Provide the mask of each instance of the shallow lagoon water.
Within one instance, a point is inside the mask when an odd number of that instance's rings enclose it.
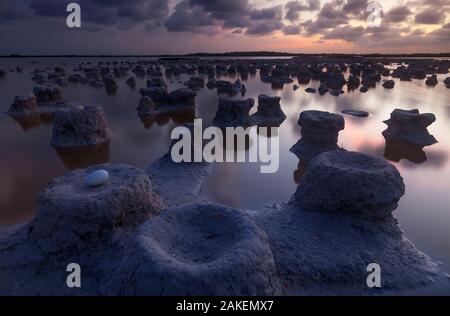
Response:
[[[306,93],[304,89],[309,86],[317,88],[320,82],[313,82],[309,85],[300,85],[300,89],[293,91],[293,84],[286,84],[282,90],[273,90],[269,84],[262,83],[257,75],[245,81],[247,92],[245,97],[256,98],[261,94],[281,96],[281,106],[288,117],[280,127],[280,167],[278,173],[261,175],[259,163],[215,163],[211,176],[205,181],[201,194],[212,201],[238,207],[252,209],[266,204],[286,201],[294,192],[301,174],[297,157],[289,152],[289,148],[300,138],[300,128],[297,124],[299,112],[314,109],[339,113],[345,109],[365,110],[371,114],[368,118],[357,118],[345,115],[346,129],[340,133],[339,145],[347,149],[383,157],[386,144],[381,133],[387,127],[382,121],[387,119],[395,108],[409,109],[418,108],[422,113],[430,112],[436,115],[437,121],[428,128],[440,143],[425,148],[427,160],[419,164],[404,160],[394,164],[398,167],[406,183],[406,192],[394,214],[405,234],[417,247],[438,261],[442,261],[444,270],[450,272],[450,160],[450,90],[445,88],[442,82],[447,75],[438,75],[440,84],[433,88],[426,87],[424,79],[401,83],[397,78],[394,90],[383,89],[380,85],[364,94],[358,91],[347,93],[338,97]],[[6,115],[0,114],[0,226],[26,221],[34,215],[37,194],[53,178],[81,163],[72,156],[59,154],[50,146],[52,125],[44,122],[37,126],[25,128]],[[139,88],[145,87],[145,80],[138,79],[136,89],[130,89],[125,83],[126,78],[118,79],[119,89],[115,95],[109,97],[104,90],[80,84],[70,84],[64,88],[64,98],[81,105],[98,105],[103,107],[113,136],[108,155],[99,156],[104,161],[130,164],[144,168],[168,151],[170,143],[170,132],[179,123],[192,118],[188,115],[172,118],[162,117],[150,125],[144,125],[137,116],[136,108],[140,99]],[[31,64],[31,59],[0,59],[0,69],[19,65],[25,69],[22,73],[8,73],[6,77],[0,80],[0,112],[6,111],[16,95],[31,92],[36,84],[31,80],[30,70],[65,63],[67,69],[73,68],[85,59],[55,59],[33,58],[38,64]],[[217,109],[218,97],[216,91],[205,89],[198,92],[196,103],[196,116],[203,119],[206,126],[211,122]],[[185,75],[166,80],[170,90],[180,87],[190,76]],[[223,78],[233,82],[238,76]],[[95,63],[99,60],[93,58],[88,60]]]

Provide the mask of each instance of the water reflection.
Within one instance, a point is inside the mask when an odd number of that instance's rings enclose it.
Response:
[[[31,113],[33,114],[25,115],[10,115],[11,118],[21,126],[22,130],[26,131],[32,129],[39,127],[41,123],[41,121],[40,117],[38,113]]]
[[[285,83],[277,83],[273,82],[275,83],[271,83],[271,89],[275,91],[278,90],[283,90],[284,88]]]
[[[53,123],[54,117],[54,112],[40,112],[42,113],[35,112],[31,112],[26,114],[7,114],[8,116],[20,125],[23,131],[28,131],[37,128],[42,124],[46,124],[48,125]]]
[[[159,126],[168,124],[171,120],[178,125],[182,125],[188,123],[192,123],[196,117],[194,108],[185,108],[183,109],[177,110],[158,113],[151,115],[147,115],[141,118],[142,123],[146,129],[150,129],[155,123]]]
[[[395,162],[400,162],[403,158],[414,163],[419,164],[424,163],[427,159],[425,152],[423,149],[426,146],[420,146],[409,143],[399,141],[391,140],[387,140],[385,146],[384,157],[389,160]]]
[[[83,146],[64,148],[54,148],[66,168],[70,170],[78,169],[87,167],[93,165],[105,163],[109,161],[110,149],[110,142],[95,145]]]
[[[297,169],[294,170],[293,175],[294,181],[296,184],[300,184],[309,166],[310,162],[310,160],[302,159],[300,159],[297,166]]]
[[[446,164],[448,157],[448,153],[445,151],[438,150],[434,150],[432,151],[426,151],[425,153],[426,159],[427,160],[422,163],[417,163],[413,161],[406,159],[399,162],[405,167],[410,168],[419,168],[419,166],[426,167],[431,167],[439,169],[444,167]]]

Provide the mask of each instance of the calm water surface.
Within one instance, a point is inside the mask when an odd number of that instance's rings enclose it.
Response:
[[[273,90],[269,84],[262,83],[257,75],[245,81],[247,88],[246,97],[257,98],[259,94],[280,95],[283,110],[288,117],[280,128],[280,170],[274,174],[261,174],[257,163],[215,163],[212,174],[204,183],[202,195],[214,201],[242,208],[254,208],[270,203],[286,201],[297,188],[299,160],[288,150],[300,137],[300,127],[296,124],[301,111],[315,109],[339,113],[344,109],[356,109],[370,112],[370,118],[362,119],[345,116],[346,128],[340,134],[339,145],[347,149],[383,157],[386,144],[381,133],[387,127],[382,121],[387,119],[395,108],[410,109],[417,108],[422,112],[430,112],[436,115],[437,121],[428,129],[440,143],[425,148],[427,160],[419,164],[404,160],[396,163],[406,183],[406,193],[394,214],[405,234],[416,246],[436,260],[442,261],[445,269],[450,272],[450,144],[450,90],[445,88],[442,81],[447,75],[438,75],[440,84],[434,88],[426,88],[424,80],[401,82],[395,79],[396,85],[393,90],[384,89],[380,86],[363,95],[358,91],[335,97],[328,94],[323,96],[304,93],[305,85],[293,92],[293,84],[286,84],[282,90]],[[24,221],[34,215],[37,193],[53,178],[64,173],[79,162],[73,158],[58,154],[50,145],[52,124],[42,123],[37,126],[23,126],[6,115],[0,114],[0,226]],[[138,89],[145,86],[145,80],[139,80],[136,89],[130,89],[125,83],[125,79],[117,79],[120,88],[114,96],[108,96],[104,90],[80,84],[70,84],[64,88],[64,98],[80,104],[102,106],[114,135],[109,152],[109,162],[129,164],[144,168],[168,151],[171,130],[186,118],[182,116],[173,118],[162,117],[150,126],[141,122],[136,111],[140,97]],[[68,71],[77,65],[82,59],[35,59],[39,64],[31,64],[29,59],[0,59],[0,69],[18,65],[25,69],[22,73],[8,73],[6,78],[0,79],[0,112],[6,111],[17,94],[32,92],[35,83],[31,79],[30,71],[36,68],[43,68],[66,62]],[[215,90],[204,89],[198,92],[195,116],[204,119],[204,126],[211,122],[217,109],[218,97]],[[190,77],[184,75],[166,80],[170,90],[178,88]],[[317,88],[320,82],[313,82],[309,86]],[[238,77],[227,77],[226,80],[234,80]],[[89,59],[94,63],[98,59]]]

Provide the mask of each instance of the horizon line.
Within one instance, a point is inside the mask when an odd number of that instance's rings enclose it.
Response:
[[[234,52],[211,53],[201,52],[182,54],[14,54],[4,54],[0,55],[0,58],[29,58],[52,57],[72,57],[70,58],[79,57],[200,57],[215,56],[220,57],[220,56],[243,57],[268,57],[272,56],[277,57],[318,56],[355,56],[370,57],[374,56],[389,57],[450,57],[450,52],[440,53],[360,53],[295,53],[272,51],[232,51]]]

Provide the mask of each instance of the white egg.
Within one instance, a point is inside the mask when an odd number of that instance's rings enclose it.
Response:
[[[85,181],[85,182],[88,187],[96,187],[104,184],[108,181],[109,177],[109,173],[105,170],[96,170],[86,176]]]

